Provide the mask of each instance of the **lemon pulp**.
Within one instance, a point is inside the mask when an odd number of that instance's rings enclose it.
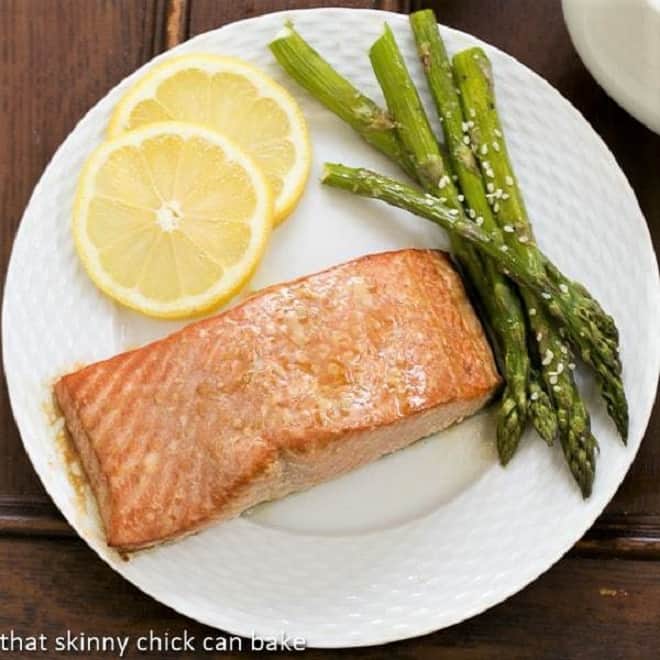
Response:
[[[180,317],[204,311],[227,300],[248,280],[263,253],[273,220],[273,205],[271,189],[260,168],[244,151],[223,136],[211,130],[180,122],[152,123],[108,141],[96,150],[85,165],[79,182],[74,210],[74,235],[77,249],[88,273],[100,288],[121,303],[153,316]]]
[[[302,193],[309,173],[311,152],[305,120],[296,102],[287,91],[257,69],[238,59],[204,54],[193,54],[169,59],[152,69],[131,88],[119,102],[110,121],[109,135],[114,136],[152,123],[173,120],[188,122],[208,127],[225,135],[247,152],[261,168],[273,192],[276,222],[281,221],[293,210]]]

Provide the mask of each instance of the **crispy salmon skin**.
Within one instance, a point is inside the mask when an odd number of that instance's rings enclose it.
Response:
[[[138,549],[197,530],[211,522],[236,516],[252,505],[319,483],[373,460],[451,424],[483,407],[500,383],[489,345],[459,278],[445,254],[427,250],[404,250],[367,256],[294,281],[265,289],[237,306],[148,345],[89,366],[59,379],[54,390],[96,497],[109,545],[125,550]]]

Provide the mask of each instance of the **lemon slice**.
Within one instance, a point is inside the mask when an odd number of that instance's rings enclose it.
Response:
[[[298,104],[287,91],[257,69],[237,59],[205,54],[193,54],[169,59],[153,68],[133,85],[116,106],[108,128],[110,137],[154,122],[173,120],[195,123],[221,132],[243,148],[261,167],[273,190],[275,201],[275,223],[279,222],[289,215],[302,195],[310,169],[311,151],[306,123]]]
[[[227,300],[248,280],[263,253],[272,225],[273,209],[271,189],[260,169],[248,155],[221,134],[206,128],[180,122],[165,122],[152,124],[103,143],[91,156],[84,167],[78,184],[73,216],[73,229],[76,248],[88,273],[100,289],[123,304],[149,315],[161,317],[181,317],[204,311]]]

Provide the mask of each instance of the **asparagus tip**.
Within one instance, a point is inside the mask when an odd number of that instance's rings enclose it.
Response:
[[[526,402],[523,400],[523,407],[520,407],[513,396],[510,388],[506,385],[498,415],[496,433],[496,441],[499,459],[502,466],[506,466],[514,455],[517,449],[525,427],[526,413],[525,406]]]

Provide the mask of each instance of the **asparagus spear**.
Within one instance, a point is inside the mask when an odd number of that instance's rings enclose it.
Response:
[[[526,347],[526,330],[519,301],[506,278],[497,268],[490,259],[484,259],[486,272],[490,287],[485,287],[482,296],[492,326],[497,337],[501,355],[502,369],[506,383],[498,413],[497,445],[500,461],[505,465],[513,456],[520,442],[527,416],[531,416],[535,427],[539,431],[551,428],[553,424],[554,412],[550,405],[543,408],[537,406],[532,410],[527,399],[527,390],[529,378],[529,358]]]
[[[590,494],[595,471],[595,441],[590,430],[590,418],[568,365],[572,364],[572,359],[566,346],[548,317],[547,313],[530,292],[524,291],[523,297],[528,313],[528,319],[536,340],[541,358],[540,373],[557,411],[558,424],[562,448],[569,466],[585,497]],[[520,229],[533,241],[533,232],[523,206],[523,212],[519,214]],[[479,108],[474,108],[474,120],[465,125],[467,129],[482,126]],[[530,255],[536,268],[544,269],[544,261],[539,252],[535,252]],[[516,245],[511,243],[517,240],[513,232],[507,232],[505,238],[510,248],[515,249]],[[501,211],[497,216],[501,225],[507,225]],[[499,130],[493,137],[504,141],[503,135]],[[473,99],[466,95],[462,101],[467,105]],[[522,195],[516,188],[517,195],[522,201]],[[484,167],[485,171],[490,172],[489,167]],[[504,203],[499,208],[504,209]]]
[[[556,407],[560,442],[568,465],[585,498],[591,494],[594,477],[597,443],[591,431],[589,414],[576,386],[572,373],[575,366],[570,348],[562,341],[549,318],[539,309],[534,316],[536,337],[542,358],[542,368],[541,375]]]
[[[499,339],[506,385],[498,412],[497,444],[500,461],[505,465],[513,456],[524,430],[527,416],[527,379],[529,364],[526,346],[525,329],[519,303],[504,277],[490,260],[482,261],[474,248],[454,234],[450,234],[452,250],[467,271],[479,292],[490,322]],[[383,34],[373,45],[369,53],[373,68],[386,100],[389,111],[395,122],[397,133],[401,142],[413,161],[418,179],[425,189],[444,198],[448,207],[458,212],[459,216],[464,218],[460,194],[453,182],[450,165],[446,163],[432,130],[418,94],[390,27],[385,25]]]
[[[488,58],[481,48],[472,48],[454,56],[454,68],[464,108],[473,119],[473,123],[469,128],[471,142],[489,186],[493,210],[509,231],[508,247],[523,259],[532,272],[547,275],[547,263],[535,244],[524,202],[511,165],[495,104],[492,71]],[[610,317],[603,318],[594,307],[595,300],[582,294],[585,290],[566,279],[555,284],[560,277],[558,269],[551,267],[554,283],[562,295],[552,303],[571,310],[572,315],[580,319],[583,329],[572,338],[582,358],[594,368],[609,412],[625,442],[628,428],[628,416],[627,403],[620,376],[621,368],[616,337],[611,330],[613,323]],[[584,340],[587,334],[591,337],[589,342]],[[548,325],[549,332],[554,333],[552,326]]]
[[[452,167],[456,173],[471,217],[478,218],[486,230],[500,234],[499,228],[491,210],[481,172],[469,145],[469,138],[465,130],[469,126],[470,120],[466,120],[454,83],[451,65],[439,32],[434,12],[430,10],[423,10],[411,14],[410,21],[418,52],[438,114],[441,119]],[[546,395],[543,399],[545,406],[535,403],[529,410],[533,424],[541,435],[547,434],[550,428],[556,428],[556,420],[551,424],[546,418],[552,411],[552,404]],[[518,326],[523,329],[518,333],[517,341],[525,341],[525,322],[522,310],[518,304],[517,317],[511,320],[511,329],[515,332]],[[535,402],[539,401],[539,383],[533,388],[528,388],[529,381],[527,377],[517,383],[525,389],[524,397],[535,391]],[[510,337],[508,343],[527,356],[525,344],[521,345]],[[501,287],[507,288],[506,279],[500,278]],[[506,296],[516,296],[509,286]]]
[[[417,181],[425,179],[428,186],[435,190],[441,178],[439,169],[445,167],[434,138],[429,138],[427,133],[418,143],[428,144],[435,158],[436,178],[426,176],[409,155],[399,139],[390,115],[356,89],[334,69],[288,24],[283,33],[269,46],[278,62],[296,81],[329,109],[343,119],[370,144],[399,165]],[[518,300],[504,292],[493,296],[493,287],[505,278],[490,265],[484,268],[479,257],[469,245],[455,238],[451,241],[454,254],[466,271],[486,309],[489,321],[497,336],[504,373],[507,384],[498,413],[497,436],[499,446],[515,447],[524,428],[527,402],[520,395],[521,388],[520,381],[525,382],[528,367],[526,351],[518,349],[521,342],[524,348],[524,329],[514,324],[511,328],[508,320],[519,317]],[[442,183],[452,182],[448,170]],[[515,334],[523,332],[522,339]],[[429,160],[422,155],[421,161]],[[504,456],[512,453],[508,449]],[[388,121],[380,121],[385,116]]]
[[[388,113],[363,94],[341,75],[327,62],[300,36],[291,23],[287,22],[282,32],[268,47],[284,70],[327,108],[346,122],[368,143],[397,163],[410,175],[415,178],[415,171],[413,165],[399,141],[396,134],[394,122]]]
[[[454,56],[454,66],[456,81],[461,91],[462,104],[473,120],[469,130],[472,146],[485,172],[493,171],[492,182],[496,189],[501,189],[508,197],[497,197],[496,201],[509,223],[524,236],[526,231],[531,231],[522,195],[510,163],[496,104],[491,63],[482,48],[470,48]],[[617,341],[618,333],[613,320],[583,286],[565,277],[561,272],[544,254],[540,259],[558,285],[563,284],[574,299],[580,303],[605,335]]]
[[[466,120],[460,100],[455,88],[451,66],[439,33],[433,10],[424,10],[411,15],[410,20],[420,56],[438,112],[441,116],[450,153],[468,204],[483,220],[483,226],[487,229],[497,225],[490,208],[480,170],[469,147],[470,139],[467,130],[475,123],[470,119]],[[595,467],[595,452],[577,452],[575,437],[578,430],[585,428],[590,439],[588,414],[569,370],[557,373],[559,368],[564,369],[563,355],[559,352],[553,361],[544,357],[540,362],[539,368],[545,388],[551,393],[549,398],[540,381],[531,381],[530,396],[534,396],[530,406],[530,413],[545,412],[544,403],[557,409],[554,428],[548,429],[543,418],[534,416],[542,436],[559,428],[562,447],[575,478],[585,496],[590,493]],[[538,343],[538,352],[545,356],[549,346],[555,346],[561,343],[544,310],[530,291],[522,290],[522,296],[528,312],[528,320],[535,339]],[[575,407],[582,413],[582,418],[574,420],[570,415]]]

